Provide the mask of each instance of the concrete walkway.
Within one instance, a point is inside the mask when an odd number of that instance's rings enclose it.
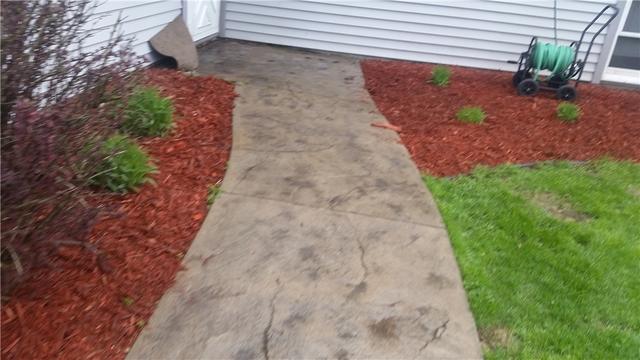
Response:
[[[349,359],[469,359],[482,357],[478,339],[449,241],[438,212],[405,148],[393,131],[371,127],[370,122],[385,122],[363,87],[363,79],[356,57],[322,54],[293,49],[221,40],[200,51],[201,71],[235,81],[239,95],[234,113],[234,141],[230,165],[223,186],[224,193],[215,203],[184,261],[186,270],[179,273],[174,287],[163,296],[153,317],[128,355],[130,359],[305,359],[326,358]]]

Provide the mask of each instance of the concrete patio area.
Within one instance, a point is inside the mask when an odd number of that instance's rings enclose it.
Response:
[[[128,359],[299,359],[326,358],[349,359],[481,359],[479,340],[447,234],[435,204],[408,153],[394,132],[370,126],[371,122],[386,122],[365,90],[359,64],[355,57],[225,40],[217,40],[200,51],[200,74],[211,74],[236,83],[237,98],[234,113],[234,143],[221,197],[216,201],[184,261],[185,270],[178,274],[174,287],[164,295],[150,321],[129,353]]]

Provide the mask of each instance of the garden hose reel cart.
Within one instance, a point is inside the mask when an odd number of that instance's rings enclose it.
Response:
[[[539,42],[537,37],[533,37],[526,52],[520,54],[519,61],[508,61],[519,65],[512,78],[513,84],[517,89],[519,95],[530,96],[537,94],[540,89],[554,91],[558,99],[572,102],[577,96],[577,87],[580,81],[586,63],[596,38],[613,20],[618,14],[618,7],[611,5],[606,5],[582,31],[579,41],[572,42],[569,46]],[[583,44],[583,40],[587,32],[608,10],[611,10],[609,19],[600,26],[591,39],[583,59],[578,59],[580,49]],[[544,78],[539,73],[545,69],[552,73]]]

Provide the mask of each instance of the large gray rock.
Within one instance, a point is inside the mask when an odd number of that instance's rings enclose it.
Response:
[[[172,58],[176,60],[178,68],[184,70],[195,70],[198,66],[198,56],[195,45],[187,28],[181,16],[178,16],[150,40],[151,47],[161,54]]]

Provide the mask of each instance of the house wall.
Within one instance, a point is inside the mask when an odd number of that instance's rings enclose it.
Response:
[[[108,40],[113,27],[119,16],[122,18],[121,30],[125,36],[130,37],[133,41],[132,45],[135,53],[152,61],[157,59],[148,43],[148,41],[166,25],[182,13],[182,2],[178,0],[96,0],[99,4],[95,10],[96,21],[90,25],[92,29],[97,30],[94,36],[89,38],[85,46],[89,48],[104,45]]]
[[[511,0],[429,0],[361,0],[339,1],[305,0],[225,0],[223,9],[222,36],[231,38],[372,56],[513,71],[515,66],[505,61],[518,59],[520,52],[525,51],[533,35],[539,36],[542,41],[553,42],[554,32],[554,4],[552,0],[523,1]],[[558,0],[557,21],[558,42],[567,45],[580,37],[580,32],[605,5],[616,0]],[[591,80],[605,40],[606,29],[596,40],[585,68],[584,79]]]

